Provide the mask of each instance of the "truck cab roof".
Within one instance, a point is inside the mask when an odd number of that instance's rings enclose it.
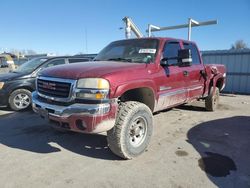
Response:
[[[128,39],[116,40],[118,41],[133,40],[140,40],[144,39],[143,40],[147,39],[151,40],[149,39],[156,39],[163,42],[170,41],[176,41],[185,43],[189,43],[196,44],[194,41],[190,41],[182,39],[167,37],[143,37],[141,38],[134,38]]]

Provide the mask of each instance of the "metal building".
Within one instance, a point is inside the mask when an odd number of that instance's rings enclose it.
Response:
[[[226,86],[223,91],[225,92],[232,93],[246,94],[250,94],[250,49],[246,49],[242,50],[225,50],[207,51],[203,51],[202,54],[203,60],[205,64],[222,64],[226,66],[227,70],[227,81]]]

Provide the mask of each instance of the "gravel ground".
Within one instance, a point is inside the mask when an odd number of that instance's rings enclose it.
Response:
[[[222,95],[221,103],[217,112],[204,112],[203,103],[197,102],[155,114],[154,119],[154,133],[149,148],[144,154],[133,160],[122,160],[111,153],[107,146],[106,135],[87,135],[76,133],[59,133],[54,131],[41,119],[37,115],[30,111],[14,113],[5,108],[0,110],[0,188],[11,187],[63,187],[133,187],[171,187],[175,188],[194,187],[250,187],[250,143],[249,139],[250,131],[250,97],[237,95]]]

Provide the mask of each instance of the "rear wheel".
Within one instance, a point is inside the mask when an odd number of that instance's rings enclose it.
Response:
[[[213,87],[211,87],[210,90],[210,92],[208,96],[206,97],[205,102],[205,106],[206,110],[211,111],[215,111],[218,106],[219,102],[219,93],[220,95],[219,88],[217,87],[215,88],[215,92],[213,95]]]
[[[139,155],[144,152],[148,145],[152,134],[153,128],[153,119],[151,110],[144,104],[137,102],[132,101],[123,103],[119,107],[119,111],[116,120],[116,124],[112,129],[107,132],[107,138],[109,146],[112,152],[121,157],[125,159],[131,159]]]
[[[9,101],[9,105],[12,110],[16,111],[23,110],[29,107],[31,103],[31,92],[29,90],[25,89],[18,89],[14,91],[10,94]]]

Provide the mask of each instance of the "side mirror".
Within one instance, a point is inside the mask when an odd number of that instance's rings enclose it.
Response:
[[[161,58],[160,65],[163,66],[167,66],[168,64],[168,59],[167,58],[163,58],[162,60]]]
[[[192,61],[191,50],[189,49],[182,49],[178,51],[178,54],[179,66],[190,66],[192,65]]]

